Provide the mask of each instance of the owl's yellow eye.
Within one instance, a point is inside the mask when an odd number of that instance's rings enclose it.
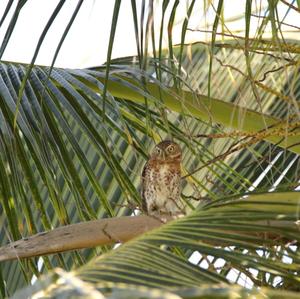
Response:
[[[157,147],[155,149],[155,153],[158,154],[162,153],[161,152],[161,149]]]
[[[167,148],[168,152],[172,153],[175,149],[176,148],[172,145],[171,145]]]

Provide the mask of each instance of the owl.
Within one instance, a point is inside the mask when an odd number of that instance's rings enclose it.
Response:
[[[147,214],[152,215],[168,214],[171,215],[180,214],[184,213],[184,207],[180,201],[181,185],[181,165],[182,151],[178,144],[169,140],[165,140],[156,145],[151,154],[143,169],[142,176],[142,188],[143,210],[147,212]]]

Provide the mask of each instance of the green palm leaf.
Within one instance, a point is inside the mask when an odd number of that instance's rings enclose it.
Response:
[[[89,69],[67,69],[53,68],[58,53],[83,2],[79,1],[62,36],[50,67],[33,66],[45,37],[65,1],[60,1],[44,29],[30,65],[1,61],[0,66],[0,227],[1,245],[64,225],[101,218],[132,215],[140,203],[139,189],[141,169],[154,143],[171,136],[183,147],[183,171],[184,177],[182,199],[189,207],[191,214],[164,226],[114,250],[112,245],[23,260],[1,262],[0,267],[0,290],[3,297],[11,295],[18,289],[31,283],[32,277],[47,273],[57,267],[62,269],[28,289],[29,294],[34,289],[43,290],[50,285],[55,287],[50,296],[104,295],[131,297],[201,298],[227,296],[234,292],[245,297],[250,293],[246,289],[228,284],[229,279],[240,284],[243,279],[253,284],[252,294],[263,294],[272,298],[295,296],[292,292],[281,293],[270,288],[295,290],[299,287],[298,270],[299,266],[297,226],[292,223],[298,221],[298,193],[294,192],[299,185],[299,62],[299,41],[296,34],[287,40],[284,28],[291,11],[298,12],[295,2],[289,5],[284,1],[267,3],[265,7],[251,7],[251,0],[245,3],[245,30],[236,33],[230,30],[228,24],[244,17],[240,16],[226,20],[223,14],[227,3],[205,1],[203,11],[214,16],[209,27],[211,41],[185,45],[191,33],[203,30],[195,25],[194,18],[198,15],[199,1],[192,1],[186,5],[186,15],[179,21],[182,2],[161,1],[162,16],[158,16],[153,2],[139,4],[131,1],[138,53],[138,57],[112,59],[111,55],[121,1],[115,1],[115,6],[106,65]],[[2,56],[18,21],[19,13],[28,1],[19,1],[6,32],[0,51]],[[261,20],[253,37],[251,33],[254,10]],[[4,22],[13,3],[9,1],[0,23]],[[280,4],[287,10],[283,20],[279,19]],[[180,34],[179,45],[174,46],[178,25]],[[199,257],[198,266],[187,260]],[[163,46],[163,36],[167,37],[167,50]],[[266,38],[269,29],[271,38]]]

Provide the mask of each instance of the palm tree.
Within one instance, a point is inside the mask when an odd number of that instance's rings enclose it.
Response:
[[[298,298],[299,285],[299,179],[299,92],[299,27],[292,22],[300,10],[300,1],[266,1],[259,5],[249,0],[245,2],[242,15],[226,20],[226,8],[229,2],[195,1],[131,1],[132,18],[136,35],[137,56],[111,59],[121,1],[115,1],[106,63],[102,66],[85,69],[54,68],[56,57],[83,3],[79,0],[57,48],[52,65],[48,67],[35,65],[35,60],[48,30],[66,1],[59,1],[40,38],[31,65],[2,61],[0,81],[0,210],[1,230],[0,267],[0,289],[2,297],[25,298],[29,296],[56,298],[82,297],[103,298],[224,298],[237,297]],[[182,166],[184,188],[180,197],[189,210],[187,215],[166,223],[161,219],[140,215],[140,172],[153,145],[165,138],[172,138],[181,145],[184,155]],[[2,57],[26,1],[19,1],[15,7],[9,0],[0,24],[7,18],[9,10],[14,8],[1,48]],[[203,32],[209,37],[207,41],[189,42]],[[242,30],[234,31],[230,25],[235,22],[243,22]],[[196,22],[200,12],[207,17],[207,22]]]

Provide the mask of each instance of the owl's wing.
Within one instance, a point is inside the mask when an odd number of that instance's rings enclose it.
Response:
[[[144,166],[141,177],[141,182],[142,188],[141,192],[142,202],[142,210],[146,212],[147,212],[147,205],[145,195],[145,191],[147,187],[147,184],[148,178],[147,178],[149,170],[149,163],[147,162]]]

